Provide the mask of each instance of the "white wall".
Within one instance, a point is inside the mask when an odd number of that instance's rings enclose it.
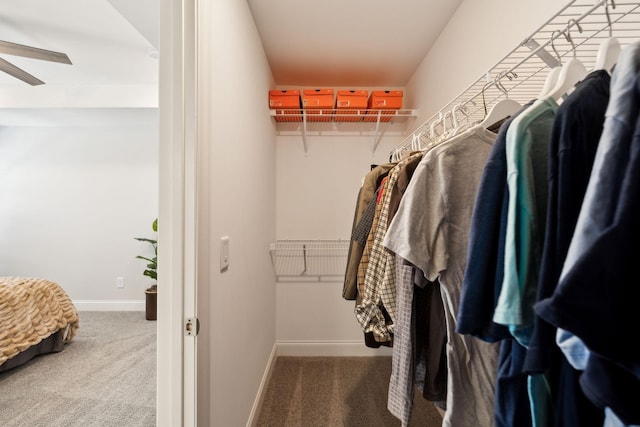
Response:
[[[209,244],[209,272],[209,319],[201,333],[206,333],[210,343],[210,425],[229,426],[244,426],[250,418],[255,400],[274,347],[275,337],[275,282],[269,255],[269,244],[275,240],[275,202],[276,196],[275,173],[275,137],[268,109],[267,94],[272,85],[271,74],[247,2],[235,0],[199,2],[198,44],[199,141],[204,144],[201,155],[208,159],[208,178],[202,191],[210,196],[200,200],[199,212],[207,216],[198,220],[207,229]],[[219,240],[223,235],[230,237],[230,266],[224,273],[219,270]]]
[[[0,256],[0,275],[38,277],[55,281],[61,285],[80,309],[144,309],[144,290],[152,281],[142,275],[145,265],[136,255],[150,255],[150,248],[137,241],[133,237],[152,237],[151,221],[157,217],[158,189],[158,123],[123,126],[112,125],[94,126],[13,126],[0,128]],[[116,288],[116,276],[125,278],[125,288]],[[152,121],[157,122],[155,112]]]
[[[401,140],[402,136],[383,136],[377,149],[373,154],[374,136],[309,136],[307,154],[303,150],[301,136],[277,136],[277,236],[279,240],[350,239],[358,191],[363,177],[370,171],[371,165],[388,162],[390,150]],[[355,302],[342,299],[343,280],[333,281],[311,282],[288,279],[277,284],[277,337],[279,355],[390,355],[389,348],[369,349],[364,345],[363,334],[353,312]]]
[[[416,125],[421,124],[480,77],[563,7],[568,2],[553,0],[527,0],[508,2],[497,0],[464,0],[408,83],[406,92],[408,103],[420,112]]]

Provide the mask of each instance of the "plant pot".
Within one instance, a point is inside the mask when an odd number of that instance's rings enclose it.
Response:
[[[145,290],[145,304],[146,320],[157,320],[157,288],[154,286]]]

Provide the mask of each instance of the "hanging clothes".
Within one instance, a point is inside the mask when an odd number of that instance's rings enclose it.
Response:
[[[509,200],[505,241],[504,278],[493,318],[495,322],[509,327],[511,333],[523,346],[527,346],[533,317],[533,304],[540,260],[541,246],[545,222],[547,190],[548,142],[557,106],[556,102],[549,97],[537,101],[515,119],[508,128],[506,148],[507,170],[507,182],[509,193]]]
[[[558,285],[552,296],[537,303],[535,307],[537,314],[553,325],[575,336],[577,345],[563,349],[564,355],[575,363],[586,360],[580,383],[587,397],[600,408],[609,407],[622,422],[629,424],[640,424],[640,407],[637,403],[637,397],[640,393],[640,351],[627,340],[635,334],[637,322],[637,302],[640,295],[640,289],[635,282],[635,247],[640,236],[640,228],[637,219],[640,213],[639,173],[640,163],[640,128],[638,122],[640,91],[638,84],[640,69],[640,42],[626,47],[620,55],[612,77],[611,94],[603,130],[586,192]],[[575,356],[580,356],[580,360],[574,361]]]
[[[426,279],[431,282],[439,281],[442,299],[445,309],[448,342],[447,351],[447,397],[443,426],[493,426],[494,388],[498,354],[498,346],[455,333],[455,320],[460,298],[460,292],[465,263],[469,226],[477,186],[487,157],[496,135],[481,126],[475,126],[426,152],[416,170],[405,194],[384,238],[384,246],[392,252],[420,270]]]
[[[394,331],[394,341],[392,359],[392,368],[389,384],[387,407],[390,412],[401,421],[402,426],[410,425],[414,403],[415,389],[419,390],[425,399],[436,403],[440,408],[446,408],[447,382],[446,337],[446,322],[439,283],[426,282],[422,273],[396,256],[398,286],[397,308],[398,316]],[[420,277],[422,283],[415,284],[416,276]]]
[[[603,125],[610,92],[610,76],[607,71],[599,70],[589,74],[562,103],[557,110],[549,145],[549,185],[545,236],[537,288],[536,302],[551,295],[555,289],[575,226],[589,178]],[[553,412],[553,426],[567,426],[602,427],[605,413],[593,405],[584,395],[579,384],[579,372],[566,361],[555,342],[556,328],[544,321],[539,316],[535,316],[523,370],[531,376],[545,374],[551,391]]]
[[[383,199],[388,190],[389,185],[389,173],[381,181],[379,188],[376,192],[375,203],[375,210],[373,219],[371,229],[368,233],[362,256],[358,265],[357,284],[357,295],[355,308],[356,318],[360,322],[357,316],[358,308],[362,306],[365,299],[366,279],[369,263],[371,257],[374,244],[374,237],[379,223],[383,208]],[[387,346],[392,346],[392,333],[386,334],[387,330],[368,328],[361,323],[365,338],[365,346],[373,348],[377,348],[382,345]],[[391,323],[391,318],[380,300],[376,314],[379,314],[384,321],[380,324]]]
[[[530,101],[503,123],[485,165],[474,204],[469,237],[466,268],[463,279],[461,299],[457,317],[456,332],[470,335],[488,342],[501,342],[496,383],[495,410],[495,427],[531,426],[531,417],[527,387],[527,376],[522,370],[526,351],[511,335],[506,326],[493,322],[493,314],[502,285],[504,274],[504,240],[506,231],[509,195],[507,183],[506,142],[508,129],[513,120],[532,105],[534,101]]]
[[[422,153],[417,153],[399,162],[392,168],[387,177],[386,187],[382,196],[377,224],[370,235],[372,242],[364,279],[364,288],[361,301],[355,306],[355,315],[365,333],[372,332],[377,342],[391,341],[396,314],[395,259],[382,247],[382,241],[386,233],[390,216],[394,213],[389,210],[393,198],[397,196],[397,183],[400,176],[407,173],[407,167],[416,168],[411,164],[416,164],[422,159]],[[387,316],[383,313],[382,307],[386,312]]]
[[[509,193],[509,203],[507,211],[507,224],[505,238],[504,271],[503,282],[493,316],[494,322],[508,326],[511,333],[521,346],[527,347],[533,323],[533,312],[544,231],[547,197],[548,142],[558,104],[551,98],[543,98],[536,101],[513,121],[507,131],[506,153],[507,165],[507,182]],[[546,379],[542,376],[528,377],[528,390],[531,412],[532,425],[539,427],[549,426],[550,400]]]
[[[557,210],[555,181],[559,179],[556,156],[563,160],[562,178],[567,192],[581,201],[579,171],[586,169],[588,174],[601,129],[608,97],[608,73],[598,70],[583,80],[558,108],[552,100],[536,101],[539,116],[546,113],[546,131],[539,132],[537,162],[524,157],[525,166],[540,165],[537,172],[527,171],[523,176],[531,180],[538,176],[535,193],[522,187],[530,195],[518,205],[512,198],[510,207],[522,207],[520,219],[510,223],[510,244],[521,250],[511,252],[511,301],[502,293],[502,307],[494,319],[510,326],[513,333],[526,348],[516,343],[503,342],[496,398],[496,425],[527,425],[527,415],[523,407],[525,399],[513,397],[522,395],[523,381],[528,376],[528,401],[534,425],[573,426],[602,426],[603,413],[595,408],[586,400],[577,383],[577,373],[559,359],[534,369],[534,355],[540,352],[535,325],[537,320],[531,310],[542,290],[535,279],[544,264],[540,257],[541,248],[558,244],[557,237],[550,237],[549,227],[556,227],[559,215],[565,227],[571,216],[571,210]],[[487,319],[487,309],[497,308],[485,299],[478,300],[480,294],[496,292],[491,286],[494,275],[500,276],[500,269],[487,269],[487,262],[502,256],[500,242],[507,240],[506,233],[491,233],[491,229],[497,229],[497,217],[501,206],[503,225],[505,220],[504,203],[491,195],[496,191],[491,187],[481,187],[474,213],[480,226],[471,230],[469,259],[465,279],[458,329],[461,333],[470,333],[481,339],[506,339],[502,336],[486,332],[496,328]],[[492,173],[497,183],[506,170],[501,166],[508,155],[504,152],[504,157],[497,155],[497,163],[489,162],[485,171],[488,184]],[[514,178],[519,176],[518,165],[513,163],[514,149],[520,147],[514,143],[510,154],[512,158],[511,193],[517,196],[519,188]],[[541,214],[527,220],[527,215],[537,212],[533,205],[549,212],[546,219],[540,220]],[[541,349],[548,354],[560,355],[552,342]],[[508,121],[500,133],[510,132],[513,138],[517,132]],[[554,142],[561,134],[565,144],[560,148]],[[549,197],[541,196],[547,192],[547,183],[540,179],[549,176]],[[536,340],[532,355],[529,350],[532,338]],[[491,211],[493,220],[488,223],[483,221]],[[484,307],[478,308],[476,301],[486,301]],[[545,170],[545,162],[549,162],[549,174]],[[554,125],[550,133],[548,126],[550,120]],[[524,116],[515,123],[521,123],[528,118]],[[554,253],[546,249],[547,258]],[[572,157],[570,142],[574,144]],[[495,202],[488,205],[485,199]],[[543,240],[539,234],[545,232]],[[563,203],[570,203],[569,197]]]
[[[636,323],[634,307],[640,292],[630,280],[634,277],[635,245],[640,236],[640,54],[640,43],[624,50],[611,77],[604,68],[581,76],[573,91],[557,101],[550,97],[532,101],[502,124],[494,146],[467,158],[458,148],[475,149],[462,143],[473,129],[475,142],[484,140],[476,127],[424,152],[395,213],[385,217],[380,205],[371,242],[382,240],[382,247],[391,254],[373,262],[366,271],[373,287],[365,291],[376,297],[386,331],[394,342],[388,408],[406,427],[410,424],[415,386],[436,400],[446,394],[444,426],[620,427],[640,424],[637,397],[640,393],[640,353],[628,345]],[[437,374],[443,366],[448,378],[441,388],[437,382],[428,383],[424,367],[436,357],[423,359],[422,351],[434,344],[427,333],[418,334],[418,325],[437,324],[429,309],[439,291],[446,332],[445,363],[430,370]],[[374,294],[392,290],[395,283],[395,297]],[[456,181],[463,175],[466,188]],[[427,346],[418,341],[426,336]]]
[[[366,234],[371,228],[373,221],[373,217],[366,216],[365,223],[361,224],[364,215],[372,201],[375,203],[375,196],[382,179],[396,163],[388,163],[373,167],[371,171],[365,175],[362,185],[358,193],[352,228],[353,233],[358,228],[364,229]],[[347,257],[347,265],[346,269],[342,295],[345,300],[355,300],[357,296],[357,274],[358,268],[366,242],[366,236],[364,243],[356,236],[352,236]],[[375,213],[375,204],[372,207]]]
[[[472,335],[489,342],[494,342],[511,336],[505,326],[493,322],[493,314],[504,276],[504,238],[506,230],[507,214],[509,196],[507,184],[506,141],[507,130],[514,119],[531,106],[532,100],[502,124],[485,165],[474,204],[469,236],[467,260],[462,286],[463,290],[457,320],[456,332]]]
[[[361,214],[356,213],[360,218],[352,233],[352,240],[364,247],[359,269],[364,280],[364,286],[356,299],[356,316],[376,314],[375,322],[369,317],[362,326],[365,336],[365,344],[371,348],[393,342],[394,368],[399,365],[394,361],[406,356],[405,365],[412,372],[392,370],[389,395],[390,400],[398,397],[398,411],[393,403],[388,404],[390,411],[408,425],[413,405],[414,391],[416,384],[426,399],[438,402],[443,406],[446,399],[446,331],[442,299],[437,284],[417,292],[418,298],[414,301],[412,291],[408,298],[397,289],[398,279],[407,273],[412,288],[415,275],[410,265],[401,265],[403,260],[397,260],[394,255],[381,246],[381,241],[402,200],[415,170],[423,156],[423,152],[413,152],[404,160],[390,166],[376,193],[376,197]],[[396,327],[406,322],[406,327],[396,336]],[[413,309],[416,302],[430,306]],[[407,387],[402,393],[395,393],[396,387]],[[392,318],[388,311],[395,315],[400,310],[401,318]],[[418,324],[423,335],[417,336]],[[384,327],[389,335],[380,334]],[[405,393],[410,400],[402,401]]]

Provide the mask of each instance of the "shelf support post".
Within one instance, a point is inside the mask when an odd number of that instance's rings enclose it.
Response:
[[[303,126],[303,130],[302,134],[303,144],[304,154],[306,155],[308,151],[307,150],[307,139],[306,141],[307,133],[307,120],[306,113],[304,110],[302,113]]]
[[[306,275],[307,271],[307,256],[306,245],[304,244],[302,245],[303,257],[303,262],[304,268],[302,272],[301,271],[301,276],[302,276]]]
[[[382,136],[382,132],[380,132],[380,127],[381,111],[380,109],[377,113],[376,127],[375,132],[373,145],[372,150],[372,154],[375,154],[375,152]]]

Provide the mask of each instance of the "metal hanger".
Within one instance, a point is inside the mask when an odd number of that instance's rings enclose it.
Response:
[[[562,31],[565,37],[572,47],[573,57],[563,65],[554,88],[546,95],[557,100],[564,96],[580,81],[587,75],[587,71],[585,67],[577,57],[576,47],[570,33],[571,24],[573,21],[581,34],[582,29],[579,23],[574,19],[570,19],[567,24],[566,31]]]
[[[519,110],[521,106],[518,102],[508,97],[508,91],[501,82],[500,79],[508,74],[508,72],[499,74],[494,80],[492,84],[505,94],[505,98],[498,101],[485,116],[480,125],[487,128],[503,119],[510,116]],[[483,102],[485,102],[484,97],[484,87],[483,90]],[[485,104],[485,112],[486,110],[486,102]],[[511,79],[513,77],[507,77]]]
[[[605,14],[607,18],[609,33],[609,37],[601,42],[598,50],[594,67],[594,70],[605,70],[610,72],[617,61],[617,59],[621,51],[621,47],[618,39],[613,36],[612,24],[608,6],[608,1],[605,1],[604,5],[605,9]],[[615,9],[615,4],[614,0],[611,0],[612,8]]]
[[[448,137],[452,137],[456,135],[461,131],[469,127],[469,116],[466,111],[463,105],[460,103],[454,106],[453,106],[451,111],[452,113],[453,124],[453,128],[449,133]],[[465,117],[465,123],[459,123],[456,114],[457,112],[461,112]]]

